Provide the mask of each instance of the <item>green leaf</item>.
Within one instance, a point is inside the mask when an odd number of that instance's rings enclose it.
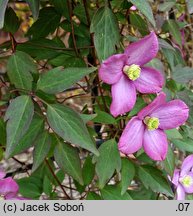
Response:
[[[84,186],[85,185],[89,185],[93,179],[95,174],[95,166],[92,162],[92,157],[90,156],[88,156],[85,161],[83,167],[82,171],[83,175]]]
[[[139,187],[141,188],[137,188],[137,190],[131,190],[129,193],[133,200],[156,200],[157,198],[157,194],[152,191],[151,190],[151,189],[148,190],[144,187]]]
[[[94,119],[97,115],[98,114],[80,114],[81,117],[85,124],[90,121]]]
[[[137,8],[149,21],[154,27],[156,26],[155,21],[153,15],[153,13],[148,1],[146,0],[130,0]]]
[[[176,129],[170,129],[172,130],[167,130],[165,131],[169,140],[178,139],[182,139],[183,138],[179,131]]]
[[[121,190],[119,186],[113,185],[108,185],[106,186],[101,190],[101,194],[104,200],[132,200],[131,196],[127,193],[127,192],[122,195],[121,194]]]
[[[58,14],[56,10],[52,7],[44,7],[44,8],[40,10],[40,12],[38,20],[35,22],[33,24],[30,28],[27,33],[27,36],[31,35],[33,38],[34,39],[42,38],[47,36],[50,33],[54,32],[55,30],[59,25],[60,20],[61,16],[62,15]]]
[[[4,25],[4,17],[6,9],[8,2],[8,0],[0,0],[0,29],[2,29]]]
[[[66,18],[68,19],[70,18],[69,13],[68,4],[68,0],[51,0],[51,2],[54,6],[57,11]]]
[[[167,20],[164,24],[163,27],[164,30],[170,32],[173,37],[180,47],[181,45],[182,47],[182,39],[180,29],[176,21],[172,19]]]
[[[89,192],[86,198],[86,200],[101,200],[101,197],[97,194],[94,192]]]
[[[121,161],[117,145],[116,141],[112,139],[112,140],[107,141],[102,144],[99,149],[100,156],[97,158],[95,159],[97,160],[96,167],[96,171],[97,175],[99,178],[99,188],[103,188],[108,180],[110,179],[115,171],[116,169],[118,173],[121,167]]]
[[[186,2],[189,14],[192,14],[193,12],[193,0],[186,0]]]
[[[187,83],[193,79],[193,68],[189,67],[182,67],[181,65],[177,65],[172,71],[172,77],[176,82],[181,83]]]
[[[193,153],[193,139],[182,139],[184,140],[173,139],[172,142],[174,145],[182,151],[184,151],[188,152]]]
[[[139,31],[142,35],[143,36],[147,35],[149,33],[147,24],[141,16],[137,14],[131,13],[129,16],[131,25],[139,30]]]
[[[6,158],[10,156],[21,139],[27,131],[30,125],[34,112],[34,106],[32,101],[30,97],[25,95],[16,98],[12,101],[7,110],[5,115],[5,119],[3,120],[7,121],[6,131],[7,133],[6,156]]]
[[[130,111],[128,116],[130,117],[136,115],[140,110],[146,106],[146,104],[143,99],[144,98],[138,97],[135,105],[134,108]]]
[[[16,14],[12,8],[11,7],[7,8],[7,9],[5,13],[4,25],[3,30],[7,32],[11,32],[13,34],[17,31],[20,25],[19,19],[18,18]],[[14,22],[14,26],[13,24]]]
[[[39,12],[40,0],[26,0],[26,1],[28,4],[32,12],[32,14],[34,19],[37,19],[39,15]]]
[[[99,9],[98,10],[92,20],[90,29],[91,33],[94,33],[94,42],[98,57],[101,62],[107,58],[111,55],[115,53],[115,46],[118,45],[120,39],[119,32],[118,23],[115,16],[111,10],[107,7],[103,7]]]
[[[35,145],[35,149],[33,153],[33,163],[32,172],[34,172],[41,164],[43,162],[49,151],[50,150],[51,140],[50,134],[46,131],[45,131],[40,135],[39,135],[36,141]]]
[[[172,178],[173,174],[175,167],[175,157],[173,152],[170,146],[168,146],[168,151],[166,159],[164,161],[164,165],[165,169],[170,176],[171,176]]]
[[[54,153],[54,157],[59,167],[66,173],[71,176],[76,180],[82,185],[83,185],[83,180],[82,175],[81,164],[79,156],[77,149],[69,145],[70,144],[63,143],[59,141],[55,149]]]
[[[95,67],[87,68],[71,68],[63,69],[60,67],[56,67],[58,68],[55,68],[42,75],[38,81],[37,86],[37,88],[47,93],[52,94],[58,93],[61,92],[75,84],[77,82],[85,76],[96,70],[96,68]]]
[[[151,188],[152,191],[165,194],[169,196],[173,196],[173,193],[169,184],[165,177],[163,175],[161,171],[153,167],[146,165],[142,166],[139,166],[138,169],[138,174],[141,181],[147,189],[150,188]]]
[[[97,116],[92,120],[94,122],[108,124],[115,124],[116,122],[115,118],[114,118],[109,114],[103,111],[98,111],[100,110],[96,111]]]
[[[132,162],[130,161],[126,158],[122,158],[122,162],[121,177],[121,195],[122,195],[127,191],[128,187],[133,179],[135,175],[135,168]]]
[[[10,81],[16,86],[14,87],[22,89],[31,90],[32,88],[32,82],[33,78],[31,74],[32,73],[36,73],[37,71],[36,65],[35,64],[32,58],[27,54],[23,52],[19,51],[18,51],[9,58],[7,66],[8,74]]]
[[[44,38],[40,38],[40,39],[31,40],[21,44],[18,44],[17,49],[18,50],[28,53],[28,54],[36,59],[36,60],[49,59],[53,58],[59,55],[63,51],[60,49],[65,48],[60,46],[62,45],[57,44],[55,41]]]
[[[52,185],[48,177],[46,176],[44,176],[43,183],[43,190],[45,193],[46,194],[49,196],[51,195],[52,189]]]
[[[66,141],[81,147],[90,151],[97,155],[98,155],[98,152],[95,146],[95,144],[91,138],[85,125],[82,119],[78,113],[66,106],[61,105],[57,104],[52,104],[54,105],[48,105],[47,113],[47,117],[49,124],[54,131]]]
[[[171,1],[171,0],[163,3],[160,3],[158,6],[158,10],[162,12],[169,11],[176,3],[176,1],[175,0]]]
[[[25,134],[21,139],[15,148],[13,152],[10,156],[13,156],[20,153],[33,146],[36,139],[39,134],[43,131],[44,127],[44,123],[43,119],[36,115],[34,115],[34,116],[29,127],[29,128]]]
[[[0,145],[5,146],[6,142],[6,125],[2,118],[0,118]]]
[[[41,187],[41,182],[39,178],[35,178],[31,176],[29,177],[28,177],[17,180],[17,182],[19,186],[19,193],[24,197],[34,199],[38,199],[40,196],[42,192]]]

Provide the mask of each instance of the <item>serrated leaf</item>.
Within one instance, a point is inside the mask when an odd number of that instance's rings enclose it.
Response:
[[[52,7],[44,7],[44,8],[40,10],[39,16],[37,21],[33,23],[33,24],[29,29],[27,33],[27,36],[31,35],[33,38],[34,39],[42,38],[47,36],[50,33],[54,32],[57,27],[59,26],[61,15],[57,13],[57,11]]]
[[[95,166],[92,162],[92,157],[90,156],[88,156],[85,161],[83,167],[82,171],[83,175],[84,186],[85,185],[89,185],[93,179],[95,174]]]
[[[155,21],[153,15],[153,13],[148,1],[146,0],[130,0],[137,8],[149,21],[154,27],[156,26]]]
[[[38,135],[43,131],[44,127],[44,123],[43,119],[35,115],[34,116],[29,127],[29,128],[25,134],[21,139],[15,148],[13,152],[10,156],[13,156],[20,153],[33,146],[34,143]]]
[[[58,142],[54,152],[54,157],[59,167],[66,173],[71,176],[76,180],[82,185],[83,185],[83,180],[82,175],[81,164],[78,152],[76,148],[74,148],[68,144],[64,143]]]
[[[165,194],[169,196],[173,196],[173,193],[169,184],[165,177],[163,175],[161,171],[153,167],[146,165],[144,166],[139,166],[138,169],[138,174],[141,181],[147,189],[150,188],[151,188],[152,191]]]
[[[104,187],[106,183],[112,176],[115,171],[115,170],[119,171],[121,167],[121,160],[118,149],[116,141],[112,139],[112,140],[107,141],[102,144],[99,149],[100,156],[97,158],[95,159],[97,160],[96,165],[96,171],[97,175],[99,178],[99,187],[102,188]]]
[[[42,75],[38,81],[37,86],[37,88],[47,93],[52,94],[58,93],[61,92],[75,84],[77,82],[85,76],[96,70],[96,68],[95,67],[87,68],[71,68],[63,69],[60,67],[56,67],[58,68],[55,68]]]
[[[46,131],[45,131],[40,135],[39,135],[35,143],[33,155],[33,163],[32,172],[34,172],[41,164],[44,160],[50,149],[51,143],[51,139],[50,134]]]
[[[16,146],[27,131],[30,125],[34,112],[34,106],[32,101],[30,97],[25,95],[23,95],[14,99],[9,106],[6,112],[4,120],[7,121],[6,130],[7,136],[6,153],[6,157],[10,156],[14,150]]]
[[[92,139],[91,138],[85,125],[79,114],[70,108],[69,107],[57,104],[52,104],[54,105],[48,105],[47,112],[47,117],[49,124],[54,131],[61,137],[66,141],[81,147],[90,151],[97,155],[98,155],[98,152]]]
[[[165,160],[164,161],[164,167],[167,173],[168,173],[172,178],[173,174],[175,167],[175,156],[170,146],[168,146],[168,152]]]
[[[115,185],[109,185],[105,186],[101,191],[101,194],[104,200],[132,200],[131,196],[127,193],[127,192],[122,195],[121,194],[121,188],[119,186]]]
[[[181,65],[177,65],[173,70],[172,73],[172,77],[176,82],[181,83],[187,83],[192,80],[193,80],[193,68],[189,67],[182,67]]]
[[[135,175],[135,168],[132,162],[130,161],[126,158],[122,158],[122,162],[121,175],[121,195],[122,195],[127,191],[128,187],[133,179]]]
[[[37,71],[36,65],[35,64],[32,58],[27,54],[23,52],[19,51],[18,51],[9,58],[7,66],[8,74],[10,81],[16,86],[14,87],[22,89],[31,90],[32,88],[32,82],[33,78],[31,74],[32,73],[36,73]]]
[[[118,23],[115,16],[111,10],[107,7],[103,7],[99,9],[98,10],[92,20],[90,29],[91,33],[94,33],[94,42],[98,57],[101,62],[107,58],[111,55],[115,53],[115,46],[118,45],[120,39],[119,32]]]
[[[36,19],[38,18],[39,12],[40,0],[26,0],[26,1],[28,4],[32,12],[33,18]]]
[[[4,17],[6,9],[8,2],[8,0],[0,0],[0,29],[3,28],[4,24]]]

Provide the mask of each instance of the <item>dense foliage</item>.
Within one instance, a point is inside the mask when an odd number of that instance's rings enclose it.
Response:
[[[172,0],[168,1],[156,0],[28,0],[22,1],[0,0],[0,141],[0,198],[7,199],[24,197],[31,199],[105,199],[109,200],[174,199],[193,199],[193,134],[193,67],[193,16],[193,0]],[[25,152],[29,160],[22,160]],[[15,165],[9,165],[10,160],[14,161]],[[2,189],[6,185],[8,192]],[[33,154],[33,161],[29,159]]]

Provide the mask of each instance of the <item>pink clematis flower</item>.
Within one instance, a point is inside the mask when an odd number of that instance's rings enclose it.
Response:
[[[19,188],[17,184],[11,177],[5,178],[3,177],[5,177],[5,173],[2,171],[0,171],[0,200],[24,200],[25,198],[17,196],[17,195]]]
[[[172,182],[176,188],[176,199],[179,200],[185,200],[185,196],[187,192],[189,194],[193,193],[193,155],[188,155],[190,156],[186,157],[182,164],[181,169],[175,169],[174,174],[172,180]]]
[[[150,67],[143,66],[155,57],[158,51],[158,42],[156,34],[152,31],[149,35],[140,40],[129,45],[125,50],[124,54],[117,54],[111,56],[102,63],[99,72],[99,77],[106,83],[112,85],[111,91],[112,95],[112,103],[110,109],[111,114],[115,117],[121,114],[123,114],[129,111],[134,107],[136,100],[136,90],[142,93],[156,93],[160,92],[163,85],[164,81],[162,74],[158,71]]]
[[[154,160],[159,161],[164,160],[166,156],[168,147],[167,137],[164,130],[172,129],[177,127],[183,124],[188,118],[189,110],[187,106],[183,101],[179,100],[174,100],[166,103],[166,95],[162,92],[157,97],[154,101],[140,111],[137,116],[133,117],[128,123],[121,136],[119,142],[118,147],[121,152],[125,154],[130,154],[135,152],[139,150],[143,146],[144,150],[149,157]]]

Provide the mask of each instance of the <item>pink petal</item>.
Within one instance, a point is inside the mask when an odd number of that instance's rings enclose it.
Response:
[[[172,180],[172,183],[177,187],[179,183],[179,179],[180,171],[179,169],[175,169],[174,172]]]
[[[142,121],[137,118],[139,117],[133,117],[128,123],[123,132],[120,138],[118,145],[118,147],[121,152],[125,154],[129,154],[133,153],[137,151],[142,147],[142,143],[144,131],[144,125]]]
[[[128,63],[129,65],[134,64],[142,66],[143,65],[147,63],[154,58],[157,54],[159,48],[158,45],[158,40],[156,34],[153,32],[151,32],[151,33],[140,40],[129,45],[125,50],[125,54],[127,54],[129,58],[128,61]]]
[[[185,192],[183,187],[179,184],[176,191],[176,199],[179,200],[185,200]]]
[[[99,75],[100,79],[104,81],[105,83],[110,84],[114,84],[119,81],[123,73],[122,72],[123,67],[126,63],[128,57],[124,54],[117,54],[109,57],[109,58],[102,62],[101,66],[99,70]]]
[[[110,111],[113,116],[115,117],[121,114],[123,114],[129,111],[134,107],[136,100],[136,90],[134,85],[133,82],[128,79],[124,74],[116,84],[112,85],[111,91],[112,95],[112,103],[110,107]]]
[[[154,130],[147,130],[146,128],[144,135],[143,146],[144,150],[148,156],[152,159],[157,161],[161,161],[165,159],[167,154],[168,145],[167,138],[166,134],[161,130],[160,129]]]
[[[181,169],[180,177],[181,176],[182,176],[186,175],[190,170],[191,172],[191,170],[193,167],[193,154],[191,155],[190,155],[187,157],[185,159],[182,164]]]
[[[156,93],[160,92],[162,88],[164,83],[164,79],[162,74],[157,70],[150,67],[142,67],[141,69],[141,73],[139,78],[135,81],[134,82],[135,85],[137,90],[142,93]]]
[[[19,188],[16,182],[10,177],[3,179],[0,180],[0,194],[4,195],[5,197],[8,194],[17,194]]]
[[[4,171],[0,170],[0,179],[3,179],[6,175],[6,173]]]
[[[179,100],[174,100],[164,104],[152,112],[150,116],[159,118],[159,123],[160,121],[159,128],[161,129],[166,130],[175,128],[183,124],[187,119],[189,115],[189,109],[185,103],[183,101]]]
[[[163,104],[166,103],[166,97],[165,93],[161,92],[154,100],[154,101],[149,104],[149,105],[144,108],[138,113],[138,117],[141,119],[145,119],[143,118],[151,114],[152,112]]]
[[[189,186],[188,187],[182,184],[183,187],[185,192],[188,193],[193,193],[193,172],[188,172],[190,173],[186,174],[192,178],[192,184]]]

